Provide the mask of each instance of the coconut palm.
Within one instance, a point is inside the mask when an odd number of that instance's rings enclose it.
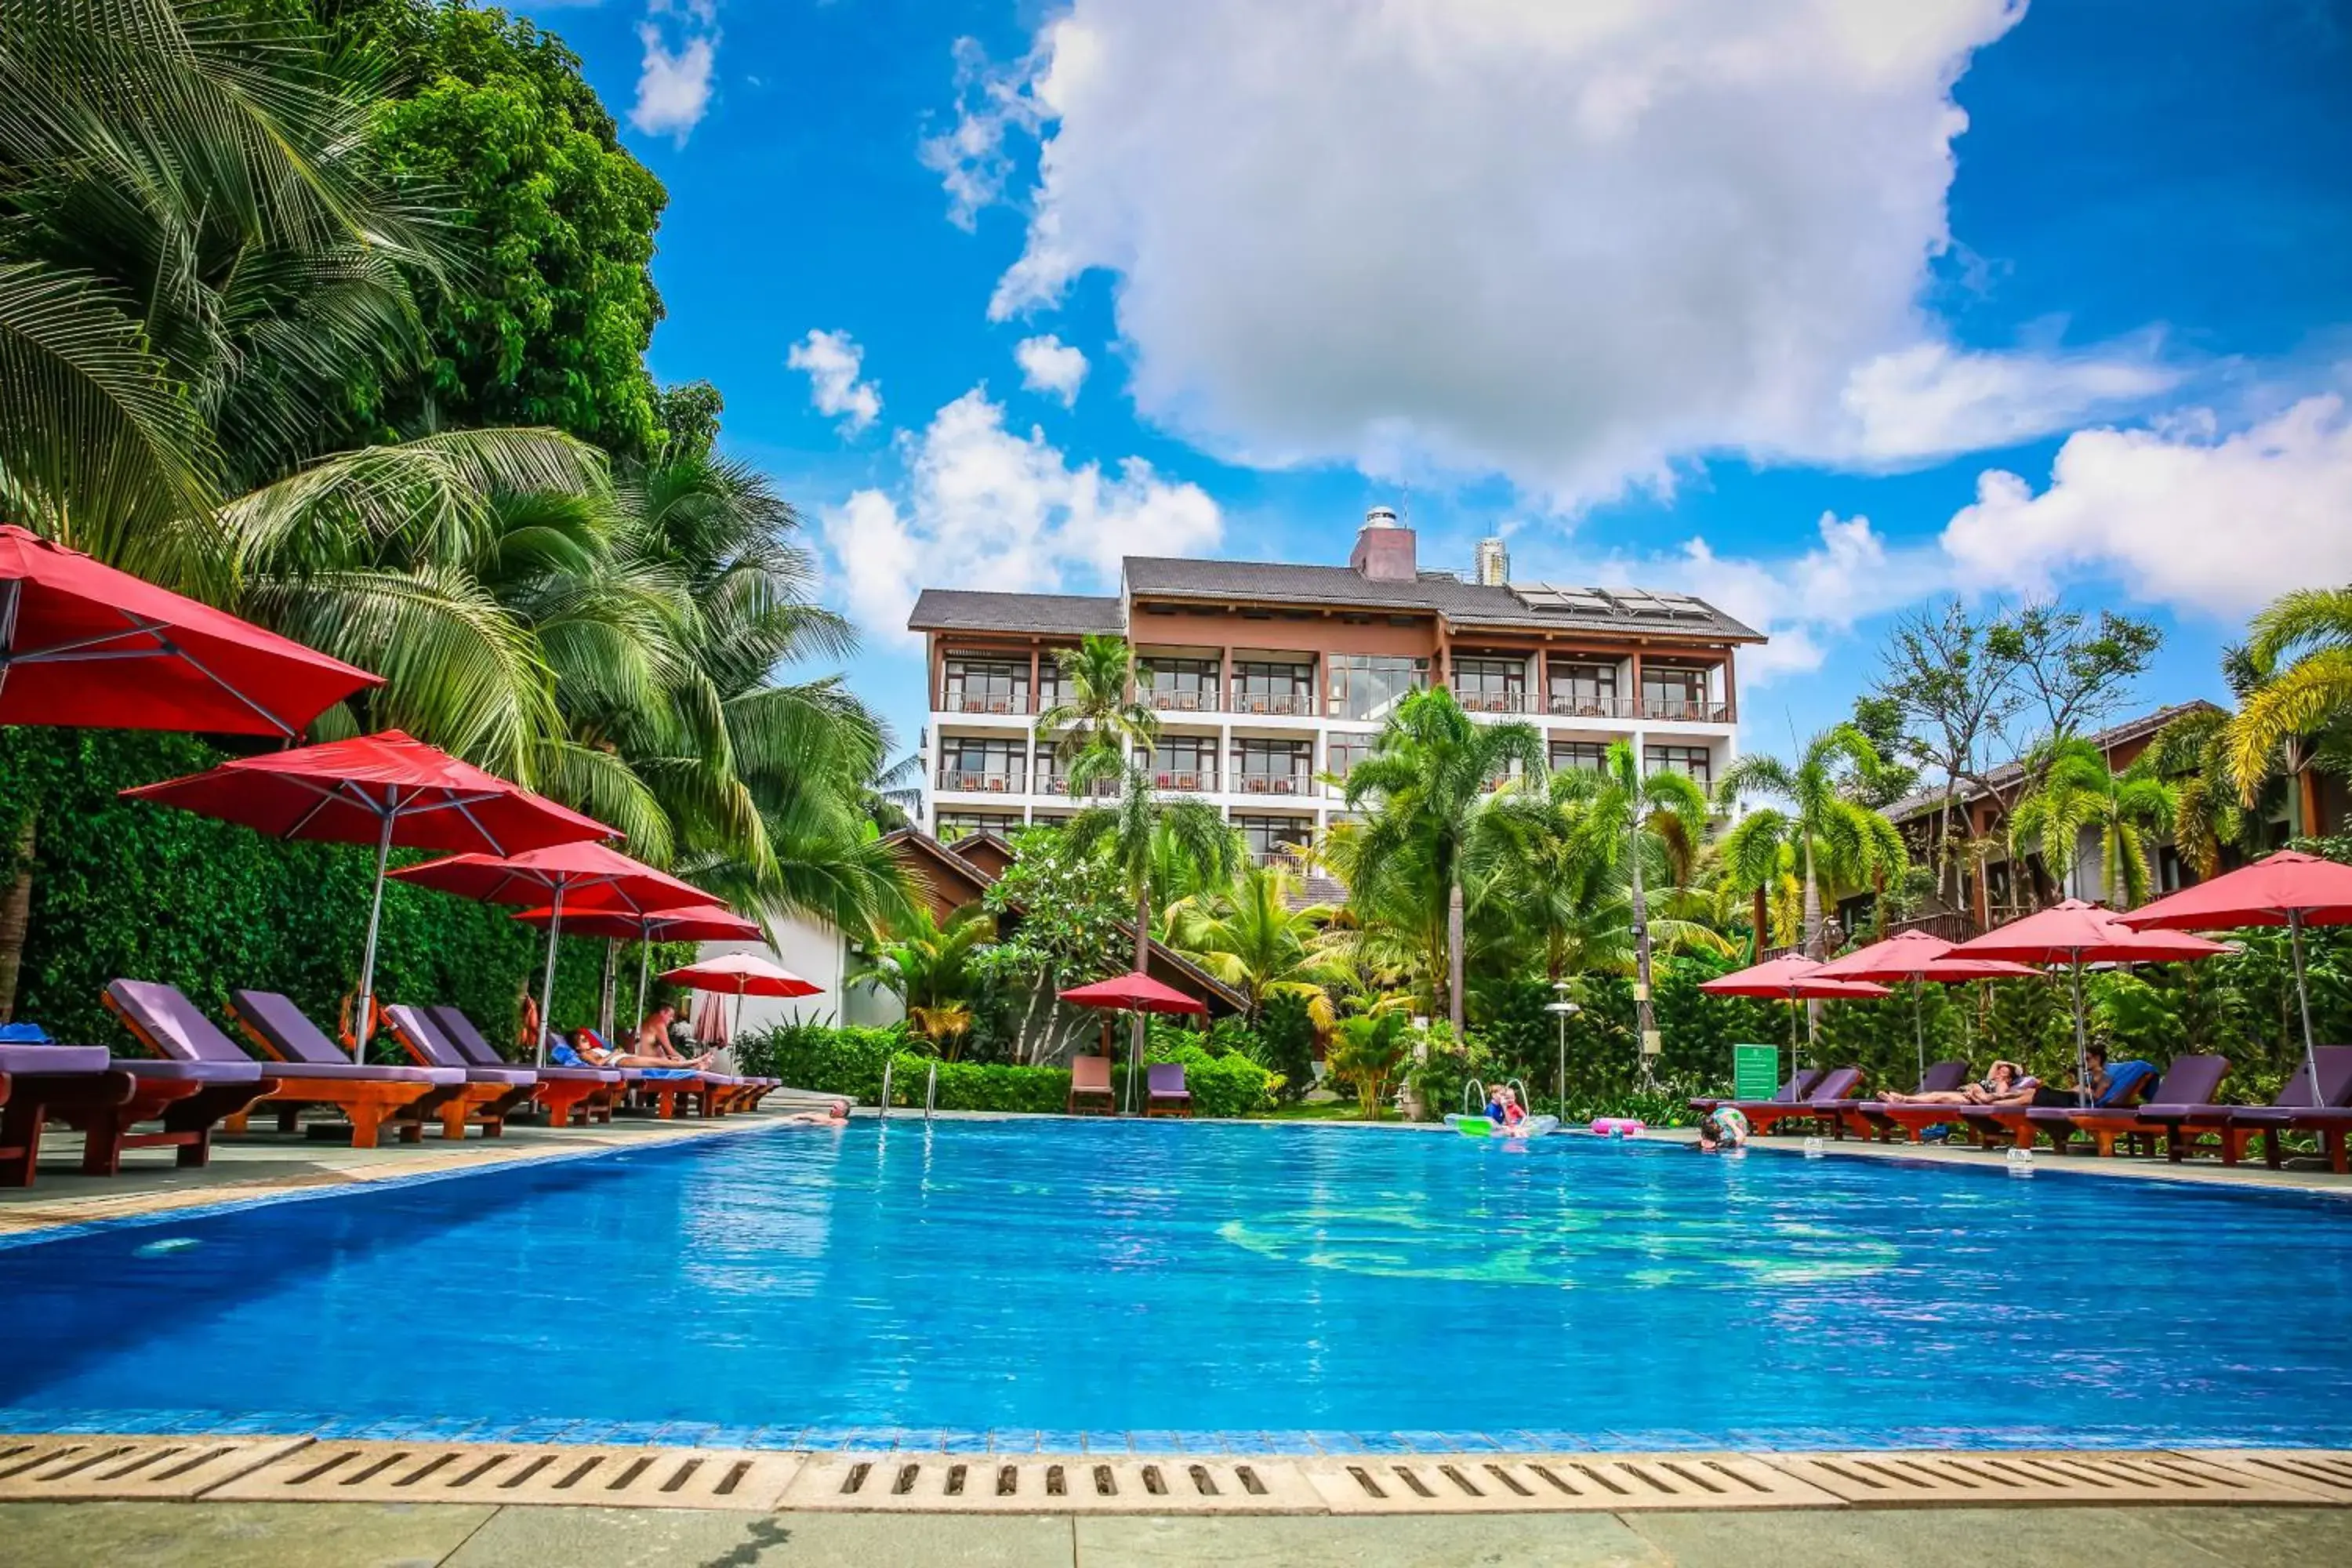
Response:
[[[1061,699],[1039,715],[1038,733],[1057,733],[1055,751],[1066,767],[1088,752],[1106,752],[1118,761],[1137,748],[1149,747],[1158,733],[1157,713],[1129,695],[1133,670],[1131,651],[1126,641],[1115,636],[1087,635],[1077,647],[1060,650],[1055,654],[1062,692]],[[1086,783],[1073,772],[1074,784]]]
[[[1270,995],[1287,994],[1301,996],[1318,1030],[1328,1030],[1334,1018],[1328,986],[1342,982],[1345,966],[1317,942],[1331,911],[1319,906],[1294,909],[1288,902],[1293,879],[1276,868],[1247,867],[1223,893],[1196,895],[1171,905],[1167,911],[1172,943],[1190,959],[1248,998],[1250,1018],[1256,1019]]]
[[[1722,840],[1721,857],[1729,883],[1741,893],[1769,888],[1781,873],[1784,848],[1796,862],[1803,895],[1803,942],[1808,955],[1820,958],[1825,886],[1861,888],[1894,884],[1907,866],[1907,850],[1898,830],[1883,815],[1845,797],[1838,789],[1842,776],[1873,777],[1881,763],[1875,749],[1862,731],[1844,722],[1812,736],[1794,764],[1760,753],[1742,758],[1727,769],[1715,794],[1719,807],[1733,810],[1746,795],[1781,800],[1787,808],[1763,807],[1749,812],[1736,823]]]
[[[2225,848],[2252,857],[2261,853],[2264,822],[2284,791],[2280,779],[2267,780],[2257,791],[2254,805],[2247,805],[2231,769],[2229,746],[2231,714],[2201,706],[2168,723],[2147,749],[2157,775],[2173,785],[2174,796],[2173,843],[2186,864],[2200,880],[2221,873]],[[2225,675],[2242,661],[2242,651],[2232,649],[2224,658]]]
[[[1504,851],[1508,837],[1492,806],[1501,794],[1495,785],[1516,765],[1521,781],[1539,787],[1547,771],[1543,738],[1534,727],[1521,722],[1485,723],[1469,719],[1450,692],[1441,688],[1416,691],[1401,701],[1366,757],[1347,776],[1348,808],[1368,814],[1359,831],[1339,840],[1346,861],[1340,871],[1366,909],[1385,905],[1403,914],[1425,954],[1433,988],[1441,992],[1457,1036],[1464,1026],[1465,880],[1472,865]]]
[[[2352,586],[2289,592],[2254,616],[2245,654],[2256,683],[2228,728],[2227,751],[2230,771],[2240,787],[2242,805],[2252,806],[2263,783],[2280,775],[2290,781],[2294,831],[2305,835],[2322,834],[2314,765],[2323,752],[2352,750]]]
[[[2173,827],[2176,791],[2158,775],[2155,755],[2145,753],[2121,773],[2112,771],[2100,749],[2084,741],[2068,740],[2051,749],[2037,788],[2019,804],[2009,823],[2012,854],[2039,853],[2044,865],[2058,873],[2063,889],[2079,878],[2077,848],[2084,832],[2096,834],[2105,893],[2120,907],[2128,908],[2146,900],[2152,877],[2154,843]]]
[[[979,957],[995,940],[995,919],[975,904],[954,911],[943,924],[936,921],[927,907],[919,906],[904,919],[897,937],[877,952],[875,968],[857,977],[856,984],[890,992],[901,998],[912,1030],[932,1043],[949,1061],[954,1059],[960,1044],[972,1027],[976,1005],[987,987],[978,965]]]

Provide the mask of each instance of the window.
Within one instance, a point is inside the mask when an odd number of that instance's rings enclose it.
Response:
[[[1452,684],[1458,702],[1468,712],[1517,712],[1525,710],[1526,660],[1509,658],[1455,657],[1452,662]]]
[[[1330,657],[1330,716],[1361,721],[1384,721],[1402,698],[1427,684],[1428,659],[1394,656],[1361,655],[1338,655]]]
[[[1302,795],[1307,793],[1312,769],[1312,742],[1237,741],[1234,750],[1234,789],[1241,794]]]
[[[1711,784],[1711,760],[1708,749],[1703,746],[1650,745],[1644,749],[1644,773],[1675,772],[1683,773],[1703,786]]]
[[[1139,681],[1145,701],[1153,708],[1164,711],[1216,711],[1219,667],[1213,659],[1153,658],[1139,662]]]
[[[1066,766],[1051,741],[1041,738],[1035,747],[1034,786],[1036,793],[1046,795],[1074,793],[1067,778]],[[1114,795],[1118,792],[1120,782],[1118,774],[1114,773],[1095,779],[1087,793],[1091,796],[1105,797]]]
[[[1566,716],[1618,717],[1618,667],[1612,663],[1591,662],[1562,662],[1555,660],[1549,665],[1549,710],[1555,714]]]
[[[940,740],[940,787],[944,790],[1018,794],[1024,792],[1027,745],[1023,739],[942,736]]]
[[[1247,661],[1236,661],[1234,670],[1232,711],[1242,713],[1302,715],[1314,712],[1312,664]]]
[[[1363,735],[1334,734],[1327,738],[1325,772],[1343,781],[1358,763],[1370,754],[1373,744],[1373,737]],[[1334,790],[1334,795],[1344,795],[1344,789]]]
[[[1160,735],[1154,745],[1150,766],[1154,787],[1183,791],[1215,790],[1216,784],[1217,740],[1213,737]]]
[[[1576,769],[1597,772],[1602,769],[1606,761],[1607,744],[1601,742],[1553,742],[1549,747],[1549,767],[1556,772]]]
[[[1242,816],[1234,817],[1234,824],[1243,836],[1247,852],[1255,861],[1264,864],[1294,850],[1305,848],[1312,839],[1311,825],[1307,818],[1272,816]]]
[[[941,710],[984,713],[1016,713],[1027,711],[1030,668],[1026,660],[950,656],[945,661],[945,689],[942,694]]]
[[[1645,717],[1659,719],[1704,721],[1713,717],[1709,695],[1709,668],[1706,667],[1645,663],[1642,671],[1642,698]]]
[[[944,812],[938,813],[934,833],[942,842],[950,842],[971,833],[985,831],[1006,837],[1023,826],[1019,815],[980,812]]]

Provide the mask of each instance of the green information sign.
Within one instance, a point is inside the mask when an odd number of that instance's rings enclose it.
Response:
[[[1735,1044],[1733,1069],[1734,1098],[1748,1100],[1769,1100],[1777,1091],[1779,1085],[1780,1047],[1771,1045]]]

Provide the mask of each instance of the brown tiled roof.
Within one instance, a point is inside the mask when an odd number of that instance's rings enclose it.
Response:
[[[1122,634],[1125,630],[1121,600],[1116,597],[926,588],[919,595],[908,622],[909,630],[998,631],[1061,635]]]
[[[2082,737],[2084,741],[2103,752],[2137,741],[2150,738],[2179,718],[2201,710],[2221,711],[2217,705],[2200,698],[2187,702],[2168,705]],[[1944,786],[1940,784],[1907,795],[1886,808],[1884,815],[1898,825],[1942,808]],[[2026,764],[2021,758],[1991,770],[1986,776],[1997,790],[2023,778]],[[1981,790],[1964,783],[1954,798],[1962,805],[1981,798]]]

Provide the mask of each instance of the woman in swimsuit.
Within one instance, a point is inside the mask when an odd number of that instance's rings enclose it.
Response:
[[[1888,1093],[1884,1097],[1887,1104],[1946,1104],[1988,1106],[2028,1104],[2040,1082],[2016,1064],[2006,1060],[1996,1060],[1990,1068],[1986,1080],[1954,1090],[1908,1094]]]

